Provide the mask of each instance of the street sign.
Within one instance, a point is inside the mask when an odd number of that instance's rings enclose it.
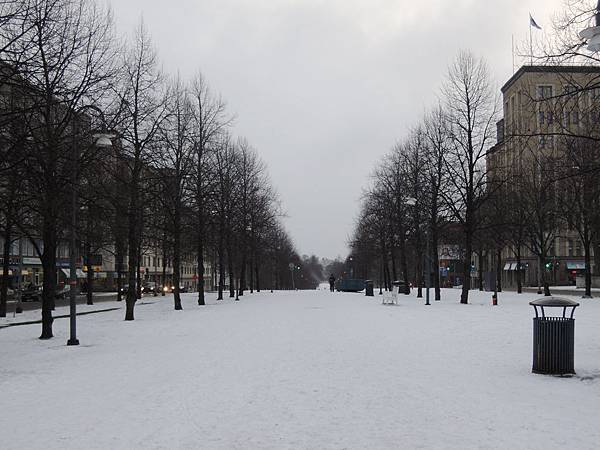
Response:
[[[89,264],[91,266],[102,266],[103,262],[103,259],[102,254],[93,254],[89,255],[89,258],[84,257],[83,260],[85,265]]]

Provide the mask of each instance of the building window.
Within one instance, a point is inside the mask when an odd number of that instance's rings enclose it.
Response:
[[[539,101],[540,100],[552,98],[553,94],[553,87],[550,85],[540,85],[542,86],[538,86],[537,92]]]
[[[566,95],[570,95],[575,93],[578,89],[578,87],[574,85],[565,85],[564,88],[564,94]]]
[[[577,240],[575,244],[576,244],[575,251],[575,256],[582,256],[582,244],[580,240]]]
[[[571,239],[569,239],[568,242],[568,248],[567,250],[568,256],[574,256],[574,241]]]
[[[511,116],[511,123],[513,123],[514,125],[515,119],[515,97],[513,96],[510,101],[511,101],[511,112],[510,110]]]
[[[542,136],[539,136],[539,146],[542,148],[552,148],[553,146],[553,136],[544,135],[540,135]]]
[[[577,125],[579,122],[579,113],[578,111],[574,111],[571,113],[572,123],[572,124]]]
[[[543,111],[539,111],[538,114],[538,120],[540,125],[543,125],[545,122],[545,112]]]
[[[595,87],[597,88],[593,88],[591,92],[592,92],[592,99],[598,101],[596,100],[600,100],[600,87]]]

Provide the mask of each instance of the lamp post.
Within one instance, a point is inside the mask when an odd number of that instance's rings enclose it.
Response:
[[[431,305],[430,300],[430,288],[431,274],[431,270],[430,263],[431,265],[430,251],[429,234],[429,230],[426,226],[425,232],[426,248],[426,252],[423,261],[425,264],[425,278],[426,296],[426,300],[425,305]],[[415,198],[410,197],[405,200],[405,204],[409,206],[416,206],[417,202]]]
[[[600,0],[599,0],[597,4],[596,11],[594,18],[594,25],[582,30],[579,34],[580,38],[584,40],[587,45],[587,49],[592,52],[597,52],[600,48]]]
[[[80,345],[76,335],[76,306],[77,284],[76,253],[77,255],[76,240],[77,212],[77,204],[78,200],[77,191],[79,151],[76,141],[77,132],[73,133],[72,153],[71,176],[72,189],[71,198],[71,215],[69,251],[69,264],[70,268],[69,279],[70,333],[70,337],[67,342],[67,346]],[[104,133],[92,135],[95,140],[95,147],[104,148],[112,147],[111,135]],[[78,120],[76,116],[81,113],[86,109],[92,109],[99,113],[102,121],[103,131],[106,124],[103,113],[99,108],[94,105],[85,105],[77,109],[73,119],[75,126]],[[88,270],[90,269],[88,264]]]

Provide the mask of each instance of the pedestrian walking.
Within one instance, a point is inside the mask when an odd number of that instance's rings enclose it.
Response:
[[[330,278],[329,276],[330,291],[333,292],[334,292],[335,288],[335,280],[336,280],[333,274],[331,274]]]

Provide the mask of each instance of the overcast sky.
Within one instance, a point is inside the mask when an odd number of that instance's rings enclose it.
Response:
[[[270,175],[288,214],[285,224],[301,254],[315,254],[326,257],[347,256],[347,244],[359,206],[361,191],[368,183],[372,167],[436,100],[436,96],[448,64],[460,49],[468,49],[487,59],[498,87],[512,75],[511,34],[517,43],[528,40],[529,11],[542,28],[548,27],[552,16],[561,6],[561,0],[170,0],[111,0],[119,32],[128,34],[142,17],[154,41],[166,71],[189,76],[201,69],[213,88],[227,100],[229,110],[237,116],[233,133],[247,138],[268,164]]]

